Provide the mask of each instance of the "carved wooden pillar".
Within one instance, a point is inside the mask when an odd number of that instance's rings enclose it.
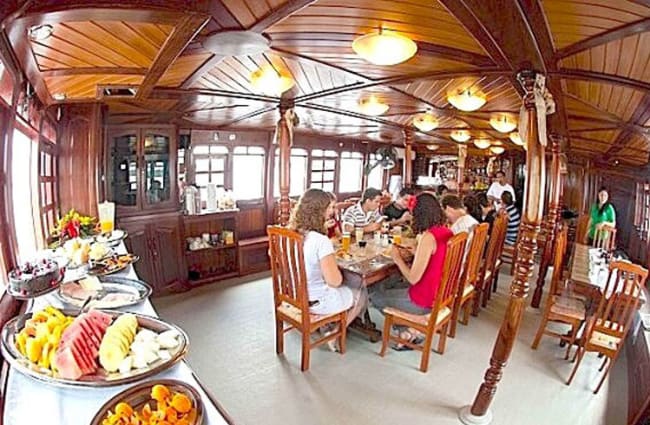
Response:
[[[403,187],[412,187],[412,155],[413,135],[413,131],[409,129],[404,129],[404,141],[405,151],[404,156],[403,179]]]
[[[561,213],[561,195],[563,190],[561,169],[560,164],[560,152],[562,141],[560,136],[552,134],[550,136],[552,157],[550,169],[549,206],[545,222],[546,238],[542,257],[541,259],[536,287],[531,302],[531,306],[538,309],[542,298],[544,284],[547,273],[547,268],[551,265],[554,245]]]
[[[543,209],[545,178],[545,164],[544,149],[538,137],[537,115],[534,92],[535,72],[525,71],[519,73],[517,77],[525,90],[524,103],[527,113],[526,121],[527,125],[526,136],[527,144],[525,194],[523,203],[520,244],[516,252],[516,264],[514,277],[510,289],[510,297],[486,373],[473,404],[462,409],[460,413],[460,420],[466,424],[487,424],[493,419],[489,407],[495,394],[505,366],[511,353],[520,325],[525,307],[525,298],[529,290],[528,281],[532,273],[535,253],[537,249],[536,239],[539,232]]]
[[[467,145],[463,144],[458,144],[458,163],[457,178],[458,192],[459,196],[462,195],[463,181],[464,181],[465,165],[467,153]]]
[[[279,206],[280,211],[279,224],[284,226],[288,224],[290,213],[290,200],[289,196],[290,186],[290,153],[292,141],[292,127],[291,118],[293,105],[288,103],[282,102],[279,109],[280,113],[280,118],[277,124],[276,131],[276,142],[279,148],[279,191],[280,193]]]

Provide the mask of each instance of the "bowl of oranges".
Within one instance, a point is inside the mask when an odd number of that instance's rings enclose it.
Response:
[[[90,425],[123,425],[127,424],[150,425],[202,425],[204,420],[203,407],[201,398],[197,391],[182,381],[168,379],[143,382],[118,394],[103,405],[93,419]]]

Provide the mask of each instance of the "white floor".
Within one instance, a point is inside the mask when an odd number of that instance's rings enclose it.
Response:
[[[238,424],[351,424],[460,424],[456,414],[461,407],[472,402],[487,366],[505,307],[510,276],[502,275],[499,290],[486,310],[477,318],[472,317],[469,327],[459,326],[457,337],[449,340],[444,356],[432,354],[429,372],[425,374],[418,371],[419,352],[398,352],[390,350],[383,360],[377,355],[381,343],[373,344],[352,332],[348,338],[348,351],[344,356],[319,348],[312,350],[311,367],[307,373],[300,373],[300,346],[298,333],[287,333],[284,356],[275,355],[272,289],[270,277],[262,275],[249,282],[235,281],[226,285],[222,282],[177,295],[154,299],[154,304],[162,317],[181,326],[190,336],[189,363]],[[587,355],[571,387],[563,384],[573,365],[563,360],[564,352],[551,337],[544,337],[537,351],[530,350],[530,344],[539,321],[539,311],[528,307],[519,336],[492,405],[495,425],[615,425],[627,423],[627,370],[624,357],[620,359],[598,396],[591,393],[598,380],[597,368],[600,363],[594,355]],[[373,317],[380,326],[382,317],[373,309]]]

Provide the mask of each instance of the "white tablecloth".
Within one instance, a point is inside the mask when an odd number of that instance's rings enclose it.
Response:
[[[117,387],[101,388],[73,388],[52,386],[24,375],[11,368],[8,377],[7,391],[5,395],[4,420],[5,425],[30,425],[34,424],[75,425],[89,424],[92,419],[102,405],[117,393],[137,383]],[[183,360],[166,371],[146,379],[176,379],[191,384],[202,397],[205,409],[205,425],[226,425],[226,421],[201,388],[188,365]],[[63,307],[57,297],[52,293],[35,299],[32,310],[38,310],[49,304]],[[146,299],[144,303],[134,306],[126,307],[124,310],[154,316],[158,316],[150,301]],[[137,279],[134,269],[130,267],[119,275]],[[124,246],[117,250],[125,252]]]

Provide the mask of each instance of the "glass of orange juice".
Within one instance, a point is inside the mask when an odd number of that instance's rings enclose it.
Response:
[[[101,233],[109,233],[114,230],[114,226],[115,204],[112,202],[104,202],[99,204],[98,205],[98,213],[99,217],[100,229]]]
[[[343,232],[342,237],[342,241],[341,245],[342,249],[346,252],[348,252],[350,247],[351,236],[349,232]]]

